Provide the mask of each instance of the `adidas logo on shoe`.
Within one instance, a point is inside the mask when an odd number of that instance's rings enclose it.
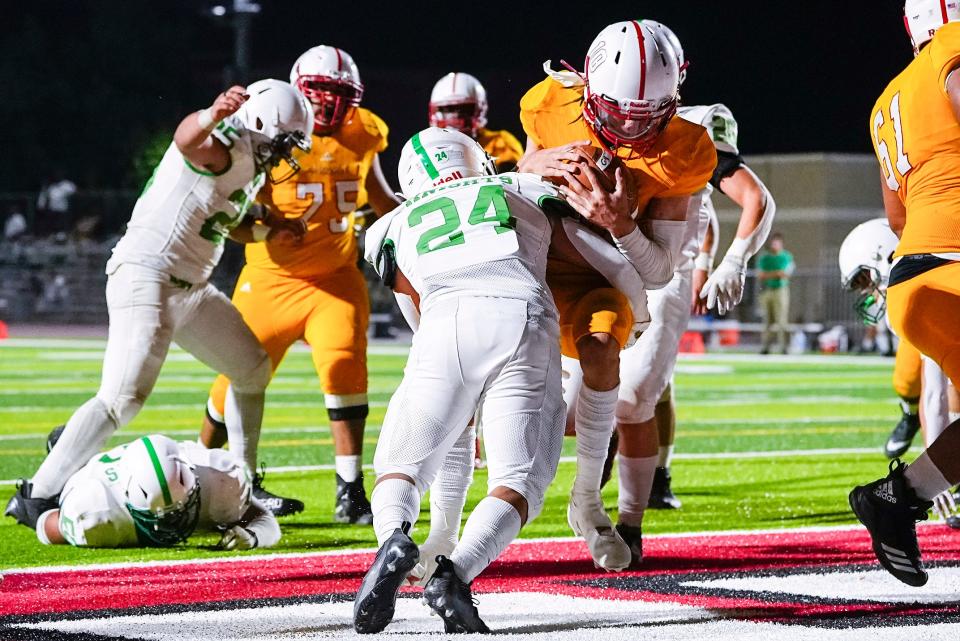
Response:
[[[890,503],[895,504],[897,503],[897,499],[893,492],[893,485],[892,481],[887,481],[876,488],[873,493],[877,497]]]

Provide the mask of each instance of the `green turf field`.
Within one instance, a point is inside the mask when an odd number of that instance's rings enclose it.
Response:
[[[876,358],[822,357],[762,359],[740,356],[682,359],[676,378],[678,417],[677,457],[673,469],[675,490],[685,504],[679,512],[648,512],[643,529],[649,533],[790,527],[853,522],[845,497],[852,484],[882,475],[887,467],[879,449],[899,415],[890,388],[891,360]],[[0,340],[0,497],[4,505],[13,488],[12,479],[30,475],[42,459],[45,435],[95,392],[98,385],[103,343],[96,340]],[[263,434],[260,445],[261,458],[269,467],[333,465],[333,445],[308,351],[291,351],[268,391]],[[308,504],[304,513],[281,521],[285,536],[274,552],[296,552],[376,545],[371,528],[332,523],[334,480],[330,469],[269,472],[266,486],[277,493],[300,497]],[[111,444],[120,443],[146,433],[161,432],[178,439],[195,439],[212,373],[185,353],[174,349],[144,410]],[[0,517],[0,568],[41,565],[203,557],[224,554],[213,549],[215,536],[196,536],[189,546],[163,550],[89,550],[39,544],[31,531]],[[370,463],[386,404],[399,381],[405,359],[403,346],[374,346],[370,356],[370,414],[364,461]],[[573,462],[562,462],[541,517],[522,531],[524,537],[570,536],[564,509],[574,471]],[[486,475],[478,471],[467,509],[485,493]],[[603,493],[608,507],[615,509],[615,481]],[[574,441],[566,439],[563,456],[573,457]],[[863,450],[819,453],[824,449]]]

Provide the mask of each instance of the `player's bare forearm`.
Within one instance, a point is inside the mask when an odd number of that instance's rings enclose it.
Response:
[[[888,188],[881,173],[881,190],[885,212],[891,229],[896,234],[898,238],[901,237],[906,221],[906,210],[897,193]]]
[[[384,175],[381,166],[378,155],[374,157],[371,169],[365,180],[365,186],[367,194],[367,200],[379,217],[389,212],[400,204],[400,200],[394,193]]]
[[[42,525],[43,530],[49,544],[67,544],[68,542],[61,532],[59,525],[59,510],[52,510],[45,515],[45,519]]]
[[[741,168],[721,181],[721,190],[742,209],[735,237],[746,239],[758,228],[762,220],[766,203],[766,191],[752,173]]]
[[[174,134],[174,143],[185,158],[195,165],[216,172],[222,171],[230,161],[227,147],[210,135],[217,123],[238,110],[249,97],[242,86],[234,86],[217,96],[209,108],[190,114],[181,121]]]

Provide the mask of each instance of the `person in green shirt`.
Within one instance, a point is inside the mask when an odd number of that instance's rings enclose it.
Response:
[[[761,354],[769,354],[771,342],[774,327],[777,331],[780,353],[786,353],[787,341],[787,328],[789,305],[789,279],[795,268],[792,254],[783,248],[783,235],[775,232],[770,237],[767,250],[758,259],[756,264],[761,287],[760,300],[762,308],[764,323]]]

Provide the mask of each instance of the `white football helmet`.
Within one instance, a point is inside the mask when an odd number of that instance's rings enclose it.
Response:
[[[679,73],[679,83],[681,87],[687,77],[687,73],[690,63],[686,58],[680,40],[670,28],[659,22],[646,19],[641,21],[641,24],[649,26],[653,29],[660,39],[665,39],[673,49],[677,55],[677,61]]]
[[[434,127],[455,129],[475,139],[479,129],[486,125],[488,106],[485,87],[474,76],[460,72],[451,72],[440,79],[433,88],[428,109],[429,126]]]
[[[906,0],[904,7],[904,21],[906,29],[913,45],[915,56],[919,53],[920,48],[932,39],[938,29],[949,22],[960,20],[960,0]]]
[[[475,140],[457,130],[430,127],[414,135],[403,147],[398,168],[398,177],[403,195],[408,199],[434,186],[463,178],[495,174],[496,170],[492,160]]]
[[[314,106],[314,127],[317,134],[328,132],[341,125],[347,117],[348,112],[360,104],[364,91],[358,68],[351,56],[340,48],[324,45],[320,45],[312,48],[303,53],[293,65],[290,76],[290,82],[303,92]]]
[[[838,258],[841,275],[841,284],[844,289],[858,293],[858,298],[855,306],[864,323],[876,324],[883,315],[886,307],[885,295],[891,264],[891,260],[898,243],[898,238],[890,228],[886,218],[877,218],[858,225],[846,236],[839,250]]]
[[[666,40],[658,37],[651,27],[635,20],[615,23],[602,30],[591,45],[586,58],[584,75],[585,85],[583,114],[586,122],[602,144],[614,149],[622,147],[630,149],[631,154],[641,155],[653,144],[668,124],[677,110],[679,86],[679,70],[676,53]]]
[[[122,459],[128,473],[128,484],[126,488],[126,506],[133,519],[138,538],[142,543],[163,546],[174,545],[187,539],[196,527],[200,512],[200,485],[191,465],[181,457],[176,443],[167,437],[155,434],[140,438],[130,444],[125,451]]]
[[[254,154],[259,168],[269,173],[273,182],[281,182],[299,171],[300,167],[293,154],[295,148],[308,153],[311,147],[312,111],[306,97],[290,84],[279,80],[265,79],[250,84],[246,89],[250,97],[235,114],[252,138]],[[269,171],[284,161],[291,170],[280,176],[273,176]]]

